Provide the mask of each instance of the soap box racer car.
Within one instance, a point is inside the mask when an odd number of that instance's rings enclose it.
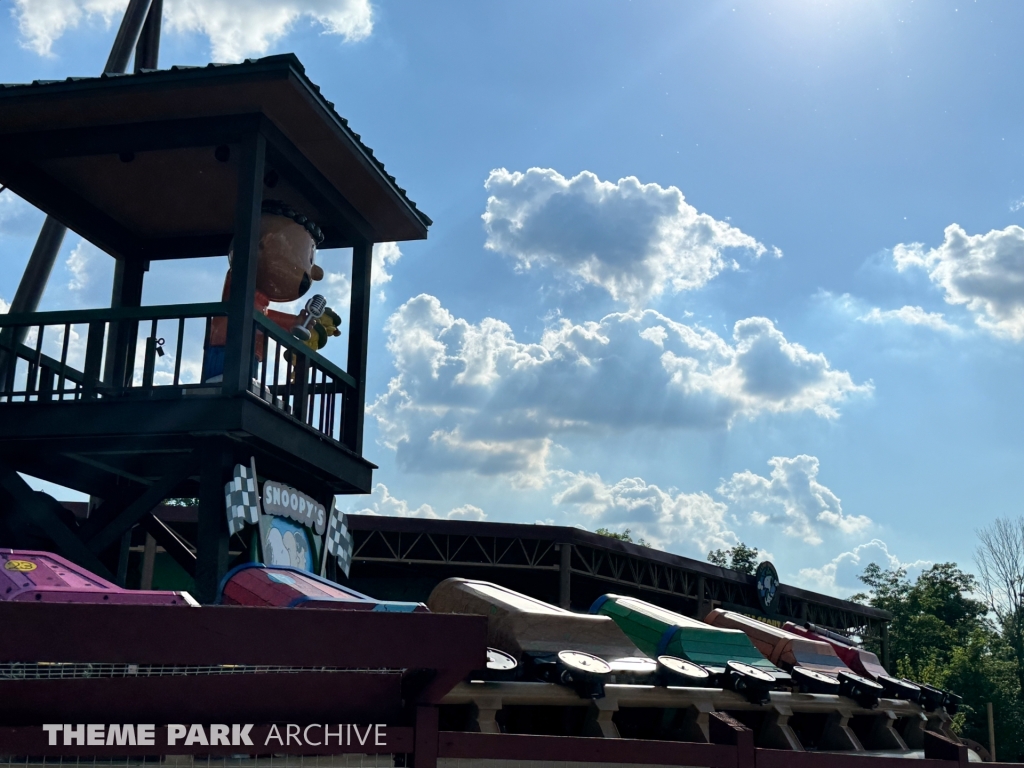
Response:
[[[942,707],[952,715],[958,711],[961,697],[953,693],[903,679],[899,679],[889,676],[876,655],[872,652],[856,647],[851,640],[810,624],[800,626],[788,621],[782,628],[803,637],[828,643],[832,646],[838,656],[855,672],[880,684],[888,697],[908,700],[919,703],[929,712]]]
[[[489,644],[520,659],[525,654],[555,654],[564,650],[579,650],[607,659],[630,658],[647,658],[626,636],[612,620],[606,617],[577,614],[491,583],[460,578],[450,578],[437,585],[426,603],[432,612],[477,614],[487,616]]]
[[[652,682],[659,673],[659,665],[635,646],[611,618],[600,616],[577,614],[492,583],[452,577],[437,585],[428,599],[428,607],[432,612],[477,614],[488,617],[488,645],[513,657],[519,663],[519,676],[573,685],[582,695],[599,696],[603,683]],[[709,675],[700,668],[696,673],[703,681]]]
[[[717,684],[735,691],[751,700],[764,701],[777,682],[770,670],[785,674],[766,661],[747,641],[748,655],[741,660],[728,658],[720,662],[714,673],[690,659],[664,652],[657,653],[656,643],[647,642],[643,648],[635,645],[611,615],[577,614],[491,583],[454,578],[444,581],[435,588],[428,601],[431,610],[437,612],[473,613],[489,618],[488,644],[509,654],[519,662],[518,678],[555,682],[573,687],[580,696],[594,698],[603,696],[604,684],[636,684],[698,688]],[[699,625],[708,634],[719,634],[734,639],[734,634]],[[748,659],[761,665],[756,667],[746,663]]]
[[[428,609],[422,603],[381,601],[299,569],[286,566],[269,566],[257,563],[247,563],[233,569],[226,574],[218,590],[218,603],[224,605],[256,606],[388,612],[424,612]]]
[[[126,590],[57,555],[48,552],[25,550],[0,549],[0,601],[27,601],[137,605],[199,606],[197,602],[186,592],[139,590]]]
[[[720,674],[724,672],[729,661],[739,662],[766,672],[779,681],[789,681],[790,675],[770,662],[754,645],[746,634],[740,630],[715,627],[635,598],[610,594],[606,594],[596,600],[589,613],[611,617],[638,648],[653,657],[668,655],[678,657],[700,665],[713,673]]]
[[[783,627],[784,630],[808,639],[826,643],[831,646],[839,658],[856,673],[872,679],[888,675],[875,653],[853,646],[852,641],[845,643],[838,642],[835,638],[823,635],[810,629],[788,621]]]
[[[738,629],[747,634],[754,646],[774,664],[789,669],[797,666],[831,675],[852,672],[841,660],[832,646],[824,642],[808,639],[745,615],[716,608],[707,615],[705,622],[716,627]]]

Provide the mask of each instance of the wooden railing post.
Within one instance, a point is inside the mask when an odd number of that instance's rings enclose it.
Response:
[[[729,745],[736,747],[737,768],[755,768],[756,756],[753,731],[725,713],[713,712],[709,716],[709,734],[711,743]]]
[[[293,415],[302,422],[306,422],[308,410],[309,392],[309,375],[310,367],[308,359],[301,355],[296,355],[296,360],[293,372],[295,387],[295,392],[293,404]]]
[[[942,734],[930,731],[924,731],[924,758],[929,759],[955,761],[957,765],[965,768],[968,764],[968,750],[966,746]]]
[[[146,338],[145,342],[144,363],[143,365],[142,388],[149,389],[153,387],[158,344],[156,338],[151,336]]]
[[[99,321],[89,322],[86,346],[85,360],[83,368],[84,379],[83,384],[83,396],[87,399],[94,398],[101,374],[102,360],[106,323]]]
[[[413,768],[436,768],[439,748],[439,711],[437,706],[416,706],[415,722]]]

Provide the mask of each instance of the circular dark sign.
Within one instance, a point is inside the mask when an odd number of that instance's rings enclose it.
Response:
[[[755,574],[757,595],[760,606],[766,613],[774,613],[778,600],[780,582],[776,569],[770,561],[764,561],[757,568]]]

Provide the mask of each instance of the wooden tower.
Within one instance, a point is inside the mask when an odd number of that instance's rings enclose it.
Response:
[[[259,477],[289,484],[327,505],[335,494],[369,493],[373,466],[362,454],[372,247],[375,243],[424,239],[430,223],[309,79],[295,55],[279,55],[234,65],[188,67],[0,88],[0,182],[117,260],[110,309],[0,314],[0,546],[27,546],[43,538],[67,557],[103,575],[113,576],[126,556],[126,535],[141,524],[194,576],[199,599],[211,601],[229,562],[224,489],[234,466],[254,459]],[[347,321],[347,367],[341,369],[254,310],[261,203],[272,197],[315,220],[325,234],[321,248],[352,248],[351,301]],[[233,238],[232,290],[226,302],[141,307],[143,281],[152,261],[225,255]],[[223,381],[211,384],[188,375],[188,361],[200,358],[210,321],[226,317]],[[150,513],[161,501],[175,496],[200,499],[196,541],[184,542]],[[103,501],[78,523],[50,497],[30,490],[18,472],[73,488]]]

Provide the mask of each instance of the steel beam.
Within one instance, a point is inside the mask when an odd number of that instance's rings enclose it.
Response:
[[[67,230],[66,225],[47,215],[10,309],[11,312],[35,312]],[[150,9],[150,0],[130,0],[126,10],[104,69],[103,73],[124,73]],[[28,328],[18,328],[13,330],[13,338],[18,344],[23,342]],[[0,381],[4,369],[3,360],[0,358]]]
[[[55,219],[46,217],[41,231],[9,308],[9,313],[30,313],[35,311],[44,290],[67,229]],[[0,332],[0,391],[2,391],[8,365],[15,365],[15,358],[4,348],[23,344],[29,328],[24,326],[15,328],[5,327]]]
[[[143,517],[141,524],[147,532],[147,546],[149,536],[165,550],[186,573],[194,579],[196,575],[196,555],[190,551],[176,533],[161,520],[150,514]],[[143,589],[149,588],[143,585]]]
[[[151,0],[130,0],[120,25],[113,45],[104,68],[103,73],[125,73],[129,62],[149,13]]]
[[[150,6],[136,44],[135,51],[134,72],[138,74],[144,70],[152,70],[158,67],[162,18],[163,0],[151,0]]]

